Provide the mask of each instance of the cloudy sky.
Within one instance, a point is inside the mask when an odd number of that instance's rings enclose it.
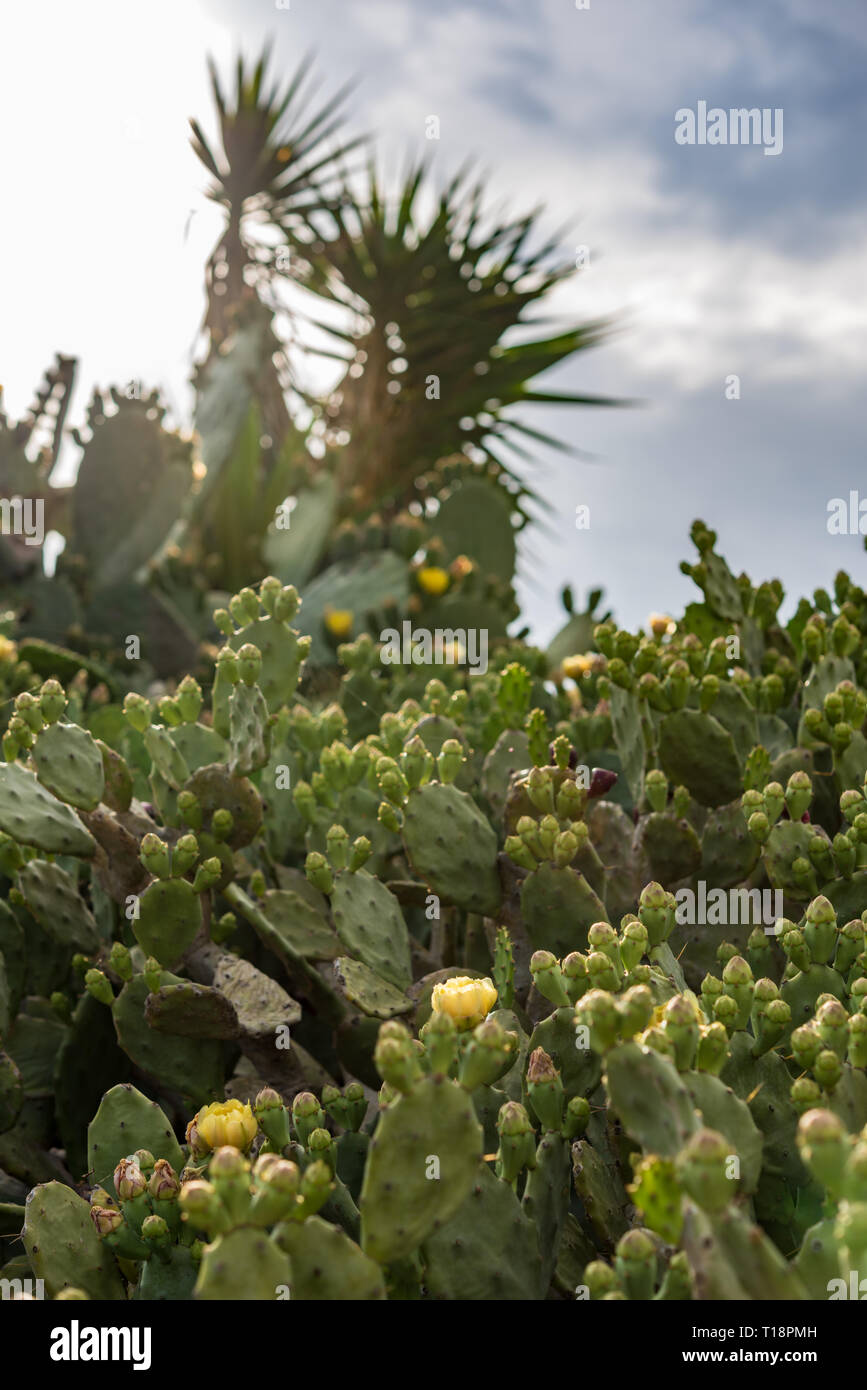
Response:
[[[444,179],[469,155],[490,171],[492,192],[520,211],[544,201],[549,226],[574,225],[563,249],[588,245],[591,266],[560,291],[554,307],[565,322],[613,314],[619,330],[607,344],[550,374],[550,386],[640,398],[641,408],[548,412],[535,418],[587,453],[576,460],[541,452],[531,475],[555,506],[550,533],[527,538],[521,597],[538,640],[560,626],[557,593],[567,579],[579,595],[600,584],[622,622],[641,624],[650,608],[680,610],[694,592],[677,563],[692,556],[687,531],[696,515],[715,527],[730,563],[757,579],[779,575],[788,590],[787,606],[845,566],[865,583],[863,538],[827,534],[827,502],[867,485],[864,456],[867,344],[867,187],[863,154],[867,116],[867,8],[862,0],[592,0],[580,10],[574,0],[175,0],[121,5],[115,0],[40,0],[39,5],[6,5],[0,19],[4,215],[0,222],[0,376],[11,415],[22,414],[56,349],[81,359],[73,422],[81,418],[91,387],[137,378],[162,387],[179,423],[189,424],[188,364],[202,310],[202,265],[219,230],[219,215],[201,196],[202,174],[187,144],[186,117],[210,115],[204,60],[209,51],[225,69],[239,45],[251,56],[272,35],[276,66],[288,74],[307,48],[316,48],[325,93],[355,73],[362,79],[351,101],[352,125],[375,134],[385,170],[398,170],[408,154],[427,152]],[[772,157],[759,145],[677,144],[675,112],[706,107],[782,110],[783,148]],[[575,530],[575,508],[590,506],[590,529]],[[429,115],[440,117],[440,141],[424,140]],[[726,399],[726,381],[740,378],[740,399]]]

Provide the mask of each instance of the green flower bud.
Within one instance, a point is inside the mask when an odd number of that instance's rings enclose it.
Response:
[[[659,813],[663,812],[667,803],[668,795],[668,779],[660,769],[651,769],[647,774],[645,780],[645,795],[653,811]]]
[[[842,1078],[843,1064],[836,1052],[830,1049],[825,1049],[819,1053],[813,1065],[813,1074],[816,1080],[825,1091],[831,1093]]]
[[[674,1061],[679,1072],[691,1069],[694,1062],[700,1034],[699,1022],[689,1001],[683,995],[676,995],[663,1006],[663,1025],[666,1035],[671,1039],[674,1051]]]
[[[327,854],[333,868],[339,871],[345,869],[347,864],[349,848],[349,835],[342,825],[335,824],[329,827],[326,836],[326,842]]]
[[[203,819],[201,806],[195,794],[187,790],[183,790],[178,794],[177,801],[178,810],[185,825],[194,831],[201,830]]]
[[[567,1140],[573,1141],[582,1137],[586,1131],[591,1113],[589,1101],[585,1097],[575,1096],[570,1099],[567,1105],[562,1132]]]
[[[674,924],[674,916],[669,904],[669,896],[659,883],[651,882],[642,890],[639,900],[638,918],[646,928],[651,947],[661,945],[669,934]]]
[[[824,1047],[832,1049],[841,1060],[845,1059],[848,1046],[849,1026],[849,1016],[843,1005],[835,998],[822,1004],[815,1014],[815,1027]]]
[[[333,890],[333,875],[326,859],[321,853],[314,851],[307,855],[305,863],[305,871],[308,881],[321,892],[329,896]]]
[[[303,1174],[301,1182],[301,1203],[297,1210],[298,1218],[303,1219],[316,1213],[328,1199],[334,1186],[331,1171],[327,1163],[320,1159],[310,1164]]]
[[[492,1086],[512,1067],[518,1052],[518,1034],[506,1031],[498,1020],[488,1015],[474,1030],[463,1046],[458,1071],[458,1079],[466,1090],[473,1091],[484,1085]]]
[[[794,821],[800,821],[812,802],[812,783],[808,773],[802,770],[792,773],[788,780],[785,795],[786,804],[790,817]]]
[[[384,1081],[393,1089],[402,1093],[408,1093],[421,1077],[421,1068],[418,1056],[408,1034],[401,1038],[385,1035],[381,1029],[375,1050],[373,1060]]]
[[[613,1268],[599,1259],[590,1263],[586,1266],[581,1280],[587,1289],[590,1301],[602,1301],[610,1298],[619,1292],[617,1278]]]
[[[454,782],[465,760],[464,752],[461,743],[456,739],[447,739],[443,744],[437,759],[437,773],[439,781],[444,784],[450,784]]]
[[[564,958],[561,968],[561,977],[568,997],[569,1003],[574,1005],[587,991],[590,987],[589,974],[585,957],[580,952],[573,952]]]
[[[709,1129],[702,1129],[691,1136],[676,1162],[678,1176],[684,1188],[701,1209],[713,1215],[722,1212],[736,1193],[736,1186],[728,1174],[728,1161],[731,1156],[729,1143],[722,1135]]]
[[[87,991],[99,1002],[110,1007],[114,1001],[114,995],[112,987],[106,975],[95,967],[87,970],[84,981]]]
[[[559,1071],[555,1067],[552,1060],[542,1047],[538,1047],[530,1055],[527,1073],[527,1090],[531,1105],[544,1130],[560,1131],[563,1121],[564,1097],[563,1086]]]
[[[802,1159],[814,1177],[828,1192],[837,1201],[844,1190],[846,1164],[852,1142],[841,1120],[828,1109],[812,1109],[802,1116],[798,1124],[797,1142]]]
[[[852,1015],[848,1025],[848,1044],[847,1059],[851,1066],[861,1069],[867,1067],[867,1015],[857,1012]]]
[[[211,831],[213,838],[219,843],[226,842],[234,827],[234,818],[231,812],[226,808],[218,808],[213,814],[211,824]]]
[[[576,1046],[588,1045],[595,1052],[603,1054],[616,1044],[619,1039],[623,1019],[611,994],[603,989],[592,989],[578,1001],[575,1007],[576,1025]]]
[[[728,1036],[725,1028],[721,1022],[713,1022],[702,1028],[701,1027],[696,1056],[696,1070],[718,1076],[728,1059]]]
[[[624,1291],[629,1299],[646,1301],[652,1298],[657,1275],[657,1253],[655,1243],[645,1231],[635,1228],[626,1232],[617,1243],[615,1254],[615,1269]]]
[[[810,1110],[817,1108],[821,1103],[821,1089],[811,1077],[801,1076],[793,1083],[790,1094],[792,1105],[801,1117]]]
[[[179,838],[171,853],[171,869],[172,877],[178,878],[184,876],[193,866],[198,858],[199,850],[198,842],[194,834],[185,834]]]
[[[67,697],[60,682],[53,678],[49,678],[41,685],[39,699],[40,713],[47,724],[56,723],[62,716],[67,704]],[[124,712],[129,719],[125,703]],[[144,697],[137,696],[138,701]],[[147,701],[143,702],[147,705]]]
[[[627,973],[632,971],[649,949],[649,935],[646,927],[637,917],[626,921],[622,927],[619,945],[620,958]]]
[[[555,809],[553,789],[550,773],[544,768],[534,767],[530,772],[526,785],[527,794],[533,806],[544,813],[553,815]]]
[[[169,846],[160,837],[153,833],[148,833],[143,837],[140,847],[140,857],[144,866],[155,878],[167,880],[170,876],[170,853]]]
[[[551,952],[542,950],[534,953],[530,961],[530,970],[535,986],[543,996],[557,1007],[568,1007],[571,1002],[561,971],[559,963]]]
[[[292,1122],[298,1140],[302,1146],[306,1147],[309,1136],[315,1129],[324,1127],[325,1121],[325,1115],[315,1095],[310,1092],[299,1092],[292,1100]]]
[[[622,1039],[626,1042],[649,1026],[654,1011],[653,996],[647,985],[638,984],[630,987],[614,1002],[621,1021],[619,1032]]]
[[[801,971],[807,971],[812,966],[812,958],[803,934],[798,929],[785,930],[785,919],[781,919],[782,930],[780,939],[784,951],[789,960]]]
[[[150,726],[152,715],[150,702],[143,696],[134,692],[129,692],[125,697],[123,707],[123,713],[129,723],[137,732],[142,733]]]
[[[129,949],[121,942],[115,941],[112,945],[109,957],[110,967],[121,980],[126,982],[132,979],[133,969]]]

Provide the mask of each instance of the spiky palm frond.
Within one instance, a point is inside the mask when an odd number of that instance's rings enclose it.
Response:
[[[500,454],[502,445],[521,455],[517,435],[556,446],[558,441],[506,413],[517,404],[618,404],[609,398],[542,390],[534,383],[548,369],[601,341],[608,324],[593,321],[555,334],[514,341],[513,329],[539,327],[526,313],[575,270],[556,256],[556,239],[538,245],[538,209],[523,217],[494,220],[485,213],[485,182],[470,183],[465,170],[452,180],[427,216],[420,208],[426,188],[426,166],[420,163],[410,171],[396,200],[387,200],[372,169],[363,201],[346,187],[322,217],[312,218],[318,240],[312,242],[309,228],[284,227],[305,269],[306,287],[347,310],[347,325],[315,324],[331,336],[349,370],[326,409],[330,428],[349,431],[351,441],[344,451],[343,484],[365,506],[406,499],[414,478],[442,457],[473,448],[514,475]]]
[[[218,120],[219,142],[209,142],[197,121],[191,120],[193,148],[213,179],[206,194],[225,209],[226,226],[207,266],[208,309],[205,324],[216,347],[237,325],[245,307],[267,283],[271,271],[266,250],[252,232],[255,225],[268,222],[275,225],[306,214],[321,203],[347,155],[363,138],[336,145],[331,141],[342,120],[342,107],[352,84],[343,87],[318,108],[312,110],[311,56],[304,57],[286,85],[267,83],[271,52],[267,46],[253,67],[238,56],[231,99],[225,94],[213,62],[209,61],[212,93]]]

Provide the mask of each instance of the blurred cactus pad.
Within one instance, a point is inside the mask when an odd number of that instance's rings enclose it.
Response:
[[[634,633],[617,626],[595,589],[581,612],[564,590],[565,625],[546,651],[528,643],[513,592],[520,537],[535,502],[513,464],[542,437],[512,412],[523,403],[613,404],[546,391],[535,378],[598,340],[592,324],[543,340],[510,332],[566,273],[529,218],[486,221],[484,189],[461,176],[433,198],[421,166],[389,197],[369,164],[348,175],[361,144],[338,137],[344,94],[310,109],[305,69],[272,87],[265,59],[214,89],[218,139],[192,129],[226,225],[207,268],[206,348],[196,367],[196,434],[169,431],[157,392],[117,387],[95,394],[75,440],[81,459],[75,483],[53,484],[76,363],[59,357],[26,420],[0,419],[0,482],[7,495],[44,503],[44,530],[66,541],[51,575],[33,535],[0,537],[2,742],[0,769],[0,1279],[42,1279],[46,1298],[96,1300],[825,1300],[867,1264],[867,595],[842,572],[783,618],[780,582],[733,574],[706,524],[692,526],[694,602]],[[279,332],[283,283],[322,309],[344,377],[324,400],[308,392]]]

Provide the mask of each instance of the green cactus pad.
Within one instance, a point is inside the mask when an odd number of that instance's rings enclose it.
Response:
[[[29,862],[19,871],[17,883],[29,910],[47,933],[60,943],[86,953],[96,952],[99,945],[99,935],[95,921],[79,892],[71,875],[55,863],[36,859]]]
[[[108,1248],[102,1244],[91,1220],[89,1205],[68,1187],[55,1181],[35,1187],[27,1197],[23,1239],[34,1277],[44,1280],[46,1294],[52,1299],[66,1287],[81,1288],[91,1299],[110,1301],[126,1299],[125,1290],[113,1256]]]
[[[130,770],[121,754],[101,740],[97,739],[96,744],[103,762],[104,787],[102,797],[106,805],[115,811],[124,812],[130,808],[133,792],[133,779]]]
[[[574,1010],[570,1008],[559,1008],[536,1025],[529,1042],[528,1051],[534,1051],[540,1047],[550,1056],[561,1075],[566,1101],[578,1096],[588,1097],[597,1088],[602,1072],[601,1058],[589,1048],[576,1046],[576,1019]]]
[[[335,655],[325,636],[324,620],[327,609],[350,610],[354,615],[352,638],[363,632],[365,616],[393,602],[401,608],[409,596],[409,572],[407,562],[392,551],[382,550],[366,554],[353,561],[339,561],[322,572],[306,587],[302,609],[295,620],[299,632],[313,637],[310,653],[310,662],[320,665],[335,665]]]
[[[634,692],[613,685],[610,698],[611,716],[614,739],[624,776],[635,804],[640,801],[643,787],[645,752],[645,743],[642,729],[639,702]]]
[[[184,723],[169,730],[169,737],[181,756],[189,771],[194,772],[206,766],[227,761],[229,751],[228,744],[214,728],[198,723]]]
[[[604,899],[612,920],[617,922],[628,911],[632,911],[643,886],[632,851],[635,826],[621,806],[612,801],[595,798],[589,801],[584,817],[590,831],[590,840],[604,867],[605,892],[599,895]]]
[[[164,1253],[164,1258],[153,1258],[144,1263],[134,1297],[138,1300],[149,1301],[185,1301],[192,1298],[195,1283],[199,1272],[188,1247],[177,1245],[168,1248]]]
[[[381,1115],[371,1146],[361,1194],[362,1249],[381,1263],[389,1263],[410,1254],[434,1229],[454,1216],[471,1190],[478,1170],[482,1133],[469,1096],[455,1083],[443,1077],[428,1077]],[[426,1176],[434,1171],[432,1159],[438,1160],[439,1178]]]
[[[209,830],[214,812],[220,809],[227,809],[233,817],[233,827],[226,843],[233,849],[241,848],[252,842],[262,825],[262,802],[256,789],[246,777],[233,776],[224,765],[217,763],[200,768],[188,781],[185,788],[195,795],[202,808],[204,827]]]
[[[659,753],[660,765],[672,783],[685,786],[701,806],[713,807],[731,803],[742,789],[741,764],[731,734],[711,715],[688,709],[680,709],[662,718],[659,729]]]
[[[46,852],[89,857],[95,853],[97,843],[85,828],[72,808],[57,800],[37,779],[33,773],[17,763],[0,764],[0,829],[21,844],[32,845]]]
[[[532,763],[527,735],[521,731],[507,729],[499,737],[495,745],[486,756],[481,773],[481,790],[497,820],[501,819],[504,813],[511,779],[517,772],[528,768]]]
[[[179,1175],[184,1165],[184,1156],[166,1116],[158,1105],[130,1084],[120,1084],[107,1091],[87,1129],[87,1162],[92,1182],[113,1194],[113,1173],[120,1160],[139,1149],[146,1149],[156,1158],[166,1159]]]
[[[701,843],[689,821],[664,813],[652,813],[641,819],[636,836],[636,852],[647,859],[648,872],[639,875],[646,881],[653,879],[666,887],[695,873],[701,864],[702,852]]]
[[[704,1301],[749,1301],[750,1296],[740,1281],[718,1239],[708,1216],[691,1202],[684,1202],[684,1224],[681,1246],[686,1254],[696,1299]]]
[[[270,737],[268,708],[261,690],[257,687],[238,683],[233,689],[229,702],[231,760],[230,769],[236,775],[245,775],[263,766],[268,761]]]
[[[240,1031],[237,1015],[232,1003],[217,989],[192,982],[186,981],[180,984],[161,986],[158,991],[149,995],[145,1005],[145,1017],[149,1026],[160,1032],[191,1038],[231,1039],[237,1037]]]
[[[0,1052],[0,1133],[10,1130],[16,1123],[23,1101],[23,1090],[21,1074],[14,1060],[5,1052]]]
[[[608,922],[605,906],[581,874],[568,867],[560,868],[549,862],[544,862],[524,880],[521,890],[521,908],[527,933],[534,949],[547,949],[560,959],[572,951],[586,949],[588,928],[596,922]]]
[[[190,777],[190,770],[183,756],[168,730],[154,726],[145,729],[143,737],[145,746],[156,770],[174,791],[179,791],[187,782]]]
[[[332,897],[332,914],[339,938],[349,953],[377,974],[401,990],[408,986],[412,978],[408,932],[398,901],[383,883],[362,869],[355,873],[344,871],[335,876]]]
[[[790,1100],[792,1078],[782,1056],[772,1050],[755,1060],[751,1055],[753,1043],[748,1033],[737,1031],[730,1040],[729,1057],[720,1075],[720,1080],[746,1103],[763,1140],[763,1169],[783,1175],[793,1191],[806,1188],[809,1183],[809,1175],[800,1157],[796,1141],[798,1116]]]
[[[133,1062],[162,1085],[176,1091],[196,1104],[207,1103],[222,1093],[224,1074],[224,1059],[222,1043],[210,1040],[190,1039],[159,1033],[149,1027],[145,1017],[145,1005],[150,990],[143,976],[136,976],[123,987],[112,1007],[119,1044]],[[182,983],[175,976],[164,973],[159,984]]]
[[[244,959],[229,954],[221,956],[214,972],[213,985],[233,1006],[242,1033],[248,1038],[277,1039],[278,1030],[294,1026],[301,1018],[301,1006],[282,986]]]
[[[626,1211],[629,1201],[618,1167],[607,1163],[601,1152],[588,1141],[582,1139],[572,1146],[573,1183],[586,1215],[598,1239],[604,1247],[612,1247],[628,1226]]]
[[[654,1050],[630,1042],[616,1046],[605,1058],[605,1086],[612,1106],[619,1115],[628,1134],[639,1142],[646,1151],[665,1157],[675,1157],[697,1127],[695,1112],[688,1090],[670,1061]]]
[[[310,1216],[303,1223],[285,1222],[279,1228],[277,1236],[280,1246],[291,1258],[291,1296],[294,1301],[372,1301],[386,1299],[385,1283],[381,1267],[364,1253],[344,1232],[317,1216]]]
[[[146,955],[155,957],[165,968],[174,965],[191,945],[202,925],[202,909],[200,897],[195,893],[191,884],[185,879],[153,880],[139,899],[139,916],[132,923],[136,939]]]
[[[19,1070],[24,1091],[28,1098],[47,1097],[53,1094],[55,1059],[67,1035],[67,1027],[56,1018],[51,1016],[49,1007],[44,1004],[46,1016],[22,1012],[19,1013],[6,1039],[6,1049]],[[44,1001],[26,1000],[27,1007],[35,1008]]]
[[[700,875],[707,883],[708,889],[718,887],[726,889],[747,878],[757,863],[761,848],[747,830],[746,820],[739,799],[726,806],[717,808],[710,812],[705,823],[701,843],[702,857]]]
[[[261,652],[262,664],[257,683],[269,710],[275,712],[282,706],[291,702],[297,686],[302,662],[298,644],[298,634],[284,623],[270,617],[262,617],[229,639],[228,645],[237,651],[243,644],[252,643]],[[308,596],[305,594],[305,613],[308,606]]]
[[[260,901],[259,906],[277,936],[293,950],[307,959],[316,960],[333,960],[342,952],[341,943],[329,924],[325,912],[312,905],[302,894],[300,890],[277,889],[268,891]]]
[[[378,975],[362,962],[343,955],[334,961],[334,973],[337,986],[345,998],[368,1016],[385,1019],[411,1012],[414,1006],[413,1001],[389,982]]]
[[[32,750],[32,756],[39,781],[62,801],[83,810],[93,810],[102,798],[105,782],[102,756],[89,732],[73,724],[58,722],[47,727],[38,735]]]
[[[266,1232],[247,1226],[240,1226],[205,1247],[193,1295],[197,1300],[266,1301],[285,1298],[291,1283],[289,1258]]]
[[[569,1142],[561,1134],[547,1133],[537,1147],[535,1167],[528,1172],[521,1205],[524,1213],[534,1224],[542,1257],[539,1285],[539,1295],[544,1297],[555,1267],[562,1228],[568,1212],[571,1192],[571,1156]]]
[[[0,955],[2,959],[9,1013],[14,1016],[24,993],[26,977],[26,940],[24,931],[14,913],[5,900],[0,899]]]
[[[536,1228],[519,1203],[508,1184],[497,1179],[487,1165],[479,1163],[470,1193],[454,1216],[427,1238],[421,1249],[425,1265],[425,1281],[430,1297],[436,1300],[508,1301],[538,1299],[543,1279],[542,1262]]]
[[[739,760],[744,763],[751,751],[760,742],[756,711],[739,687],[732,681],[720,680],[718,691],[712,707],[713,718],[730,734]]]
[[[501,900],[501,889],[497,866],[497,836],[491,825],[469,796],[452,785],[431,783],[410,792],[404,816],[403,838],[414,872],[428,883],[433,891],[445,901],[472,912],[495,915]]]
[[[805,971],[801,971],[783,983],[780,993],[783,1000],[789,1005],[791,1012],[791,1025],[788,1034],[812,1019],[817,999],[824,993],[832,994],[841,1001],[845,999],[845,987],[841,975],[830,966],[814,964]]]
[[[792,862],[799,857],[809,858],[809,845],[817,832],[816,827],[799,822],[781,821],[772,827],[770,834],[762,849],[762,858],[772,887],[780,889],[788,896],[798,901],[808,901],[814,894],[796,879],[792,871]]]

